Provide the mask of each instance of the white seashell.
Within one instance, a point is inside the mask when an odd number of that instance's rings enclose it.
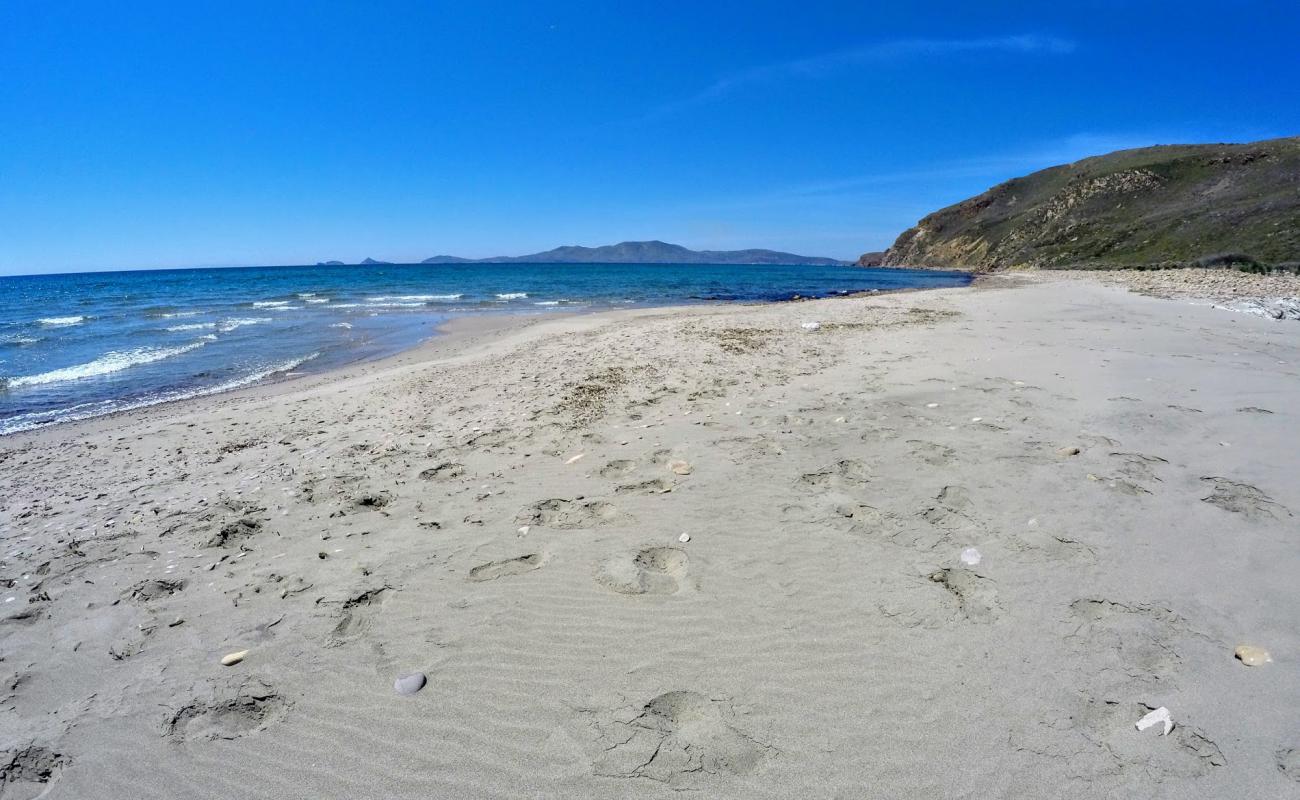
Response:
[[[1235,657],[1245,665],[1250,666],[1259,666],[1272,661],[1270,654],[1264,649],[1260,647],[1249,645],[1238,645],[1234,652]]]
[[[678,541],[682,543],[686,543],[690,541],[691,537],[689,533],[684,532],[678,537]]]
[[[810,331],[814,331],[819,330],[821,326],[820,322],[814,321],[809,321],[801,323],[800,327],[805,330]]]
[[[565,464],[567,465],[575,463],[580,460],[585,456],[585,453],[580,453],[566,460]]]
[[[961,562],[969,566],[974,566],[979,564],[982,558],[981,554],[974,546],[963,550],[960,555]]]
[[[238,664],[246,657],[250,650],[242,650],[228,654],[222,658],[220,663],[224,666],[232,666]]]

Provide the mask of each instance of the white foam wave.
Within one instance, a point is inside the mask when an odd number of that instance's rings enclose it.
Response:
[[[272,318],[232,318],[226,320],[219,324],[217,329],[222,332],[229,332],[237,328],[252,325],[260,324],[265,322],[272,321]]]
[[[350,323],[346,322],[333,323],[335,324],[330,325],[331,328],[351,329],[354,326]]]
[[[211,395],[242,388],[280,373],[288,372],[321,355],[317,352],[306,356],[274,365],[260,371],[213,386],[187,391],[175,391],[127,402],[109,400],[80,404],[68,408],[48,410],[19,415],[0,421],[0,435],[29,430],[61,422],[82,420],[117,412],[129,411],[163,403]]]
[[[329,298],[312,297],[303,298],[306,303],[313,304],[325,304],[330,302]]]
[[[6,335],[0,337],[0,344],[12,344],[17,345],[30,344],[34,344],[40,341],[38,337],[34,337],[19,335]]]
[[[7,380],[7,385],[12,388],[78,380],[115,373],[137,366],[158,361],[195,350],[205,345],[207,341],[198,341],[187,345],[171,348],[138,348],[130,350],[110,352],[91,362],[28,376],[18,376]]]
[[[87,318],[84,316],[66,316],[62,317],[58,317],[42,318],[37,320],[38,324],[54,327],[75,325],[83,323]]]
[[[209,322],[207,323],[195,323],[176,325],[165,329],[170,332],[178,332],[202,330],[215,328],[217,323]]]
[[[515,292],[511,293],[502,293],[496,294],[496,299],[506,301],[518,299],[526,299],[529,295],[525,292]]]
[[[256,301],[251,304],[255,308],[275,308],[289,305],[291,301],[283,300],[279,300],[275,301]]]
[[[454,301],[461,298],[463,294],[419,294],[395,296],[382,296],[369,299],[372,302],[387,302],[391,301],[414,302]]]
[[[539,306],[558,306],[563,301],[539,301],[534,303],[534,305]]]
[[[158,316],[164,318],[180,318],[194,316],[204,313],[202,310],[192,310],[190,311],[174,312],[164,313]]]

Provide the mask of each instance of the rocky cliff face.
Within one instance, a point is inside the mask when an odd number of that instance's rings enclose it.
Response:
[[[1044,170],[1000,184],[980,195],[934,213],[901,235],[883,257],[884,264],[984,270],[1027,267],[1186,265],[1224,253],[1244,254],[1263,263],[1300,261],[1300,141],[1299,137],[1238,145],[1162,146],[1114,153]]]

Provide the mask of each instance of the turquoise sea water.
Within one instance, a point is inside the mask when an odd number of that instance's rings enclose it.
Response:
[[[243,386],[295,371],[317,370],[401,350],[433,335],[438,324],[457,314],[546,313],[616,307],[781,300],[865,291],[964,285],[970,278],[960,273],[825,266],[614,264],[468,264],[322,267],[274,267],[114,272],[42,276],[0,277],[0,434]]]

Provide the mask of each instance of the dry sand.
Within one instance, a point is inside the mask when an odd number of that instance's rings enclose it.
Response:
[[[1300,796],[1300,591],[1300,403],[1300,326],[1073,281],[991,281],[976,288],[794,304],[620,312],[460,332],[386,363],[0,439],[0,524],[3,528],[0,718],[4,797],[99,798],[464,798],[791,797],[1275,798]],[[1133,724],[1154,707],[1168,707],[1176,726],[1167,737]],[[1266,647],[1274,661],[1250,668],[1232,656],[1240,643]],[[412,671],[428,675],[422,692],[400,695],[393,681]],[[958,556],[972,546],[983,559],[969,567]]]

